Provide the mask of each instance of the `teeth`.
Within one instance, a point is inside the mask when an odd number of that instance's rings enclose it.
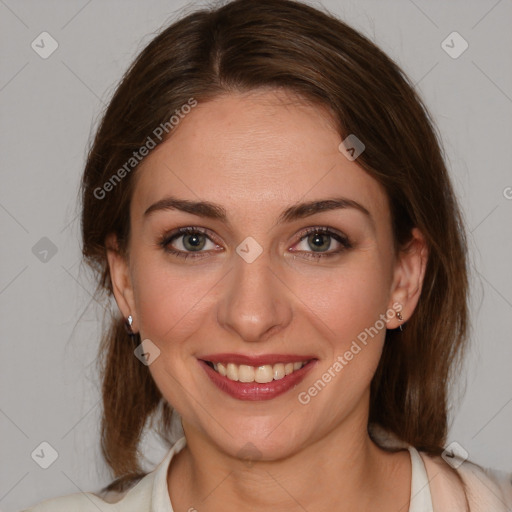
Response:
[[[240,365],[238,368],[238,378],[237,380],[241,382],[253,382],[255,379],[255,368],[251,366],[244,365]]]
[[[245,365],[237,365],[233,363],[213,363],[215,371],[231,380],[247,383],[255,382],[260,383],[267,383],[273,380],[279,380],[301,368],[308,362],[306,361],[302,362],[288,363],[277,363],[273,365],[263,365],[256,367]]]
[[[285,375],[285,365],[281,363],[276,363],[278,364],[273,365],[273,379],[276,380],[282,379]]]
[[[255,379],[254,377],[255,382],[260,383],[267,383],[272,381],[273,379],[273,366],[269,365],[264,365],[256,368],[255,373]]]
[[[226,375],[230,380],[237,381],[239,380],[238,375],[238,369],[236,365],[232,363],[228,363],[227,366],[227,371]]]

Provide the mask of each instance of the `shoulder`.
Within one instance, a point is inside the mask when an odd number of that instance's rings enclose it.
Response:
[[[434,510],[455,512],[468,510],[468,505],[471,512],[512,512],[512,472],[500,471],[480,466],[468,460],[464,460],[455,455],[450,465],[439,455],[435,456],[419,450],[426,471]],[[390,448],[408,447],[409,445],[378,424],[373,423],[369,425],[369,433],[376,442],[382,446]]]
[[[154,473],[149,473],[131,488],[122,493],[111,492],[105,493],[96,493],[90,492],[76,493],[45,500],[20,512],[98,512],[99,509],[103,512],[126,512],[136,510],[139,512],[150,512],[153,485]]]
[[[187,444],[184,435],[174,443],[165,457],[158,466],[130,488],[120,493],[116,492],[94,493],[90,492],[76,493],[43,501],[30,508],[21,512],[99,512],[134,512],[150,512],[154,510],[172,510],[167,485],[167,471],[173,456]]]
[[[506,472],[480,466],[468,460],[455,458],[453,464],[449,464],[440,456],[432,456],[420,451],[420,453],[425,465],[430,485],[433,504],[435,510],[465,510],[464,506],[467,502],[472,512],[509,512],[512,508],[512,472]]]

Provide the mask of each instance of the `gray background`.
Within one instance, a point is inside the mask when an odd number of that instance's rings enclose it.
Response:
[[[0,166],[0,330],[2,338],[0,417],[0,510],[14,511],[49,497],[98,488],[109,480],[98,449],[99,391],[94,365],[103,310],[91,297],[92,285],[80,262],[77,190],[88,141],[100,113],[125,69],[160,27],[182,12],[187,1],[52,1],[0,0],[1,73],[0,78],[1,137]],[[451,172],[467,220],[473,273],[472,346],[460,384],[453,395],[449,441],[458,441],[476,463],[512,471],[512,379],[511,366],[512,290],[512,227],[512,142],[512,0],[434,1],[325,0],[322,4],[371,38],[402,66],[415,83],[434,116],[443,139]],[[42,59],[30,46],[42,31],[48,31],[60,46],[48,59]],[[30,456],[43,440],[53,445],[59,457],[48,469],[42,469]],[[442,49],[441,42],[455,30],[469,43],[469,48],[455,60]],[[149,435],[145,440],[148,468],[160,461],[164,453],[156,439]],[[46,236],[56,248],[56,254],[40,252],[49,245]]]

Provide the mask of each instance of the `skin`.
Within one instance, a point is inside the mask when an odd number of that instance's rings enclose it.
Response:
[[[133,315],[133,329],[158,347],[161,355],[148,367],[164,398],[180,413],[188,445],[172,461],[168,474],[168,487],[175,511],[252,510],[365,511],[409,510],[411,468],[409,452],[388,453],[372,442],[367,433],[370,383],[381,356],[386,330],[382,329],[306,406],[297,401],[298,394],[309,389],[360,334],[396,303],[401,305],[404,322],[412,315],[421,291],[427,256],[425,241],[416,228],[408,248],[398,253],[394,251],[389,205],[382,186],[337,149],[341,141],[327,110],[301,101],[282,91],[263,90],[240,94],[233,93],[199,105],[183,119],[170,138],[152,151],[139,168],[130,210],[131,232],[127,256],[117,252],[115,236],[108,239],[108,257],[116,300],[124,317]],[[313,355],[319,360],[302,383],[282,395],[267,401],[240,401],[215,388],[196,360],[203,354],[224,352],[258,355],[271,353]],[[165,252],[158,240],[178,227],[201,226],[212,235],[201,250],[206,257],[182,259]],[[225,207],[230,224],[171,209],[144,214],[148,207],[171,194],[177,198],[214,202]],[[371,217],[352,207],[322,212],[290,222],[276,223],[282,210],[298,202],[326,199],[341,195],[363,205]],[[315,252],[307,237],[300,240],[303,228],[325,226],[348,237],[353,246],[330,258],[308,259]],[[234,250],[249,235],[264,249],[261,255],[249,264]],[[255,461],[246,462],[248,441],[256,448]],[[184,236],[177,236],[171,247],[185,252]],[[331,245],[324,252],[334,252],[342,246],[330,237]],[[396,328],[400,322],[393,316],[385,327]]]

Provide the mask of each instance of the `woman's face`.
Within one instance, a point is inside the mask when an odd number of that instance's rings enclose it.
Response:
[[[382,351],[386,329],[400,325],[394,313],[401,307],[405,321],[415,307],[422,270],[416,250],[400,258],[394,253],[389,206],[384,191],[378,183],[339,150],[341,140],[325,110],[295,101],[282,91],[229,95],[198,105],[174,129],[173,136],[150,153],[139,168],[131,208],[131,233],[128,261],[110,252],[109,257],[117,301],[125,317],[131,314],[147,350],[153,354],[149,370],[166,400],[181,414],[186,435],[196,435],[230,455],[241,456],[249,445],[263,460],[287,456],[342,427],[358,431],[366,427],[370,384]],[[190,232],[176,233],[181,228],[188,228]]]

